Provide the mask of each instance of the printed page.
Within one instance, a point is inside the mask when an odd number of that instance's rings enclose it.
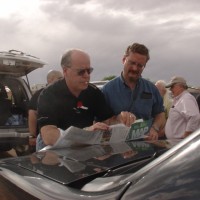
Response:
[[[65,130],[63,135],[57,141],[53,146],[49,146],[44,149],[51,149],[67,147],[75,146],[79,146],[87,144],[100,144],[103,132],[101,131],[89,131],[79,128],[72,126],[69,127],[69,128]]]
[[[64,134],[58,140],[53,146],[48,146],[43,149],[61,148],[66,147],[85,145],[99,144],[114,143],[118,143],[122,141],[136,140],[137,139],[144,138],[146,133],[148,133],[149,129],[151,126],[152,120],[143,121],[142,119],[138,120],[129,127],[128,127],[123,124],[118,124],[110,126],[110,130],[106,131],[89,131],[79,128],[72,126],[65,130]]]
[[[110,126],[110,130],[106,131],[89,131],[72,126],[67,129],[65,134],[62,140],[67,140],[75,143],[84,144],[91,144],[110,143],[114,143],[122,141],[125,141],[126,138],[130,129],[130,127],[128,127],[123,124],[118,124]]]
[[[103,132],[101,131],[89,131],[79,128],[72,126],[65,130],[66,133],[63,138],[64,140],[68,140],[72,141],[76,143],[87,144],[100,144]]]
[[[148,120],[144,120],[146,121],[139,119],[141,120],[139,120],[132,124],[130,130],[126,139],[126,141],[132,140],[141,139],[145,138],[149,131],[152,124],[152,119]]]
[[[111,134],[109,143],[117,143],[123,141],[125,141],[127,137],[128,133],[130,129],[130,127],[128,127],[123,124],[118,124],[114,125],[110,126],[111,131],[110,129]]]

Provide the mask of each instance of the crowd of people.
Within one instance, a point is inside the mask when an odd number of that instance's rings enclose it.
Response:
[[[90,83],[90,76],[93,70],[90,61],[90,56],[84,51],[80,49],[71,49],[64,53],[61,59],[62,73],[58,73],[51,83],[47,80],[48,86],[44,89],[32,97],[29,109],[29,128],[31,133],[37,137],[36,148],[37,151],[48,145],[54,145],[68,127],[74,126],[92,131],[97,130],[108,130],[110,124],[123,123],[129,127],[136,119],[153,120],[152,125],[149,127],[148,140],[156,140],[163,137],[170,138],[185,138],[200,127],[200,117],[199,108],[196,100],[187,90],[188,86],[185,79],[177,76],[172,78],[170,82],[166,84],[163,80],[159,80],[155,84],[143,78],[142,73],[145,68],[150,57],[148,48],[144,44],[134,43],[127,47],[122,58],[123,69],[120,75],[112,80],[105,84],[101,90],[94,85]],[[172,98],[170,96],[169,91],[170,91]]]

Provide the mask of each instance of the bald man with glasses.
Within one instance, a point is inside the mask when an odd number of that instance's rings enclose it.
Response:
[[[62,136],[63,131],[69,127],[74,126],[79,128],[83,128],[87,127],[87,130],[91,131],[98,130],[108,130],[110,124],[117,123],[123,123],[129,127],[135,120],[135,116],[131,113],[123,111],[117,115],[114,115],[113,111],[106,103],[103,93],[95,86],[89,83],[90,79],[90,75],[93,70],[90,64],[90,58],[87,53],[79,49],[71,49],[62,56],[61,63],[64,76],[64,79],[59,81],[45,89],[43,91],[40,96],[38,104],[38,121],[40,128],[40,133],[37,139],[36,149],[39,150],[48,145],[54,145],[58,139]]]

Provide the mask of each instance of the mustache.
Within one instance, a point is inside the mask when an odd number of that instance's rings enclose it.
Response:
[[[139,75],[141,73],[137,70],[133,70],[132,69],[128,70],[128,73],[135,74]]]

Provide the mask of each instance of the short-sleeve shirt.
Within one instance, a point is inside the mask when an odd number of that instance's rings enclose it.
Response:
[[[162,112],[164,112],[163,101],[163,100],[158,90],[155,85],[151,82],[143,78],[139,78],[135,88],[133,90],[127,86],[122,76],[119,76],[109,82],[105,85],[103,86],[102,90],[105,96],[107,102],[111,107],[113,110],[115,115],[119,114],[121,111],[125,111],[132,112],[137,118],[138,119],[142,119],[147,120],[153,118],[158,114]]]
[[[29,110],[33,110],[37,111],[37,108],[39,96],[41,92],[42,92],[44,88],[41,88],[41,89],[35,92],[30,100],[28,107]],[[36,135],[40,134],[39,133],[39,130],[38,123],[37,124],[36,131]]]
[[[93,125],[94,120],[99,121],[103,121],[113,116],[114,114],[111,108],[107,105],[103,94],[95,85],[89,84],[88,88],[84,90],[80,93],[79,97],[75,97],[70,91],[67,86],[65,79],[60,80],[44,89],[40,95],[38,105],[38,121],[40,128],[46,125],[54,125],[64,130],[71,126],[75,126],[81,128]]]
[[[33,110],[37,110],[38,99],[40,94],[44,88],[41,88],[41,89],[35,92],[30,100],[28,107],[28,109]]]

